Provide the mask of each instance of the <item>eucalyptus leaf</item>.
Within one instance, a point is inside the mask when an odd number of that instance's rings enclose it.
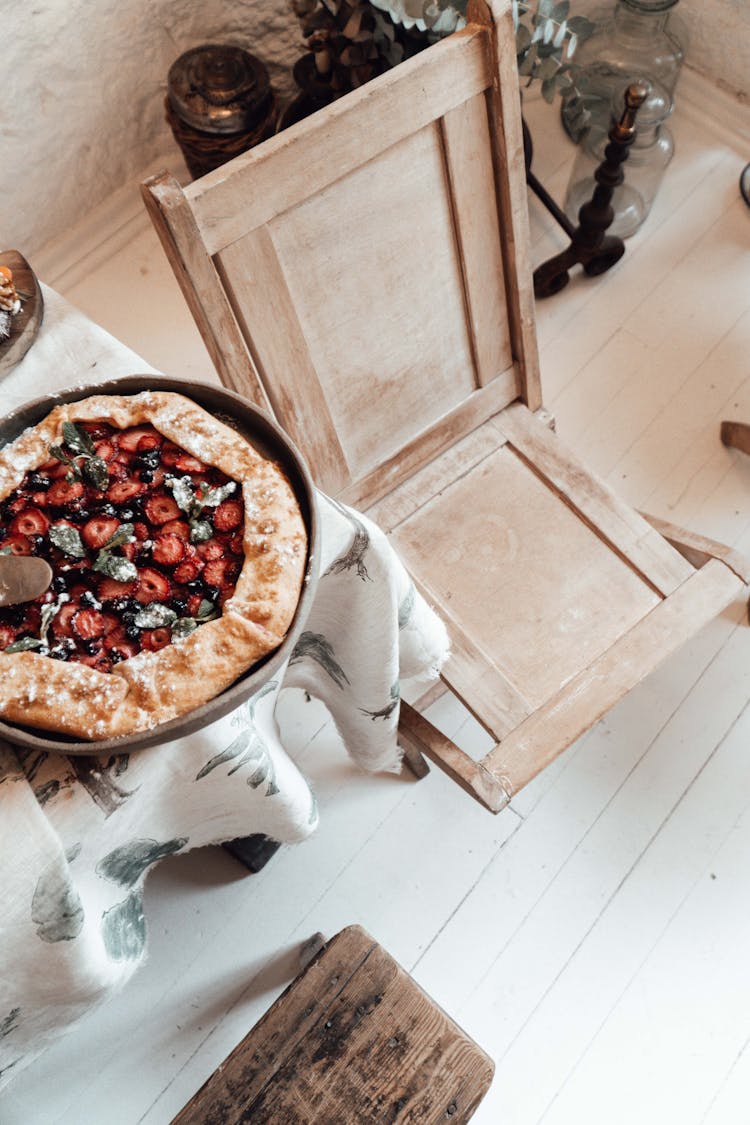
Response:
[[[199,606],[196,616],[199,620],[204,620],[212,615],[216,614],[216,608],[213,602],[207,599],[202,599]]]
[[[50,525],[49,538],[52,544],[69,557],[80,558],[86,558],[87,552],[81,540],[80,534],[76,528],[67,524],[58,523]]]
[[[543,81],[541,87],[542,95],[545,101],[551,104],[554,100],[556,89],[555,81],[552,77]]]

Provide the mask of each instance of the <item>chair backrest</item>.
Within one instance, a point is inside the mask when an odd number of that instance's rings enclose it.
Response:
[[[353,503],[368,504],[518,396],[534,409],[541,405],[533,308],[519,95],[509,0],[472,3],[466,28],[183,189],[166,173],[144,185],[145,200],[223,382],[268,408],[303,449],[319,486]]]

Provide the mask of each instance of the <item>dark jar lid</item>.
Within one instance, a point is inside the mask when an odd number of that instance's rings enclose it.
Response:
[[[168,95],[170,104],[179,118],[192,127],[208,133],[224,134],[241,132],[252,128],[266,111],[271,94],[268,72],[262,61],[239,47],[209,44],[188,50],[173,63],[168,74]]]

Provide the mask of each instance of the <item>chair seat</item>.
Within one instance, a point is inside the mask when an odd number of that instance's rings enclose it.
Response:
[[[713,563],[703,575],[643,518],[626,506],[573,456],[543,422],[520,403],[499,413],[371,510],[377,520],[388,525],[393,542],[426,598],[440,601],[453,644],[453,653],[442,679],[461,697],[471,696],[473,713],[499,744],[490,757],[494,775],[502,777],[506,795],[527,782],[544,761],[550,760],[592,723],[590,711],[576,723],[576,708],[581,695],[602,692],[602,670],[608,668],[607,707],[649,672],[701,624],[710,619],[742,586],[742,579],[722,563]],[[692,593],[698,578],[706,596],[685,606],[683,623],[670,604],[689,583]],[[509,770],[506,759],[513,745],[524,742],[529,731],[534,731],[533,747]],[[645,647],[638,639],[647,635],[652,643]]]

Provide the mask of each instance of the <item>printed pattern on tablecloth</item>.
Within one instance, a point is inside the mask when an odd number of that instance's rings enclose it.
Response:
[[[417,593],[382,531],[360,514],[319,494],[321,529],[321,577],[308,619],[286,667],[234,713],[181,740],[106,759],[49,755],[0,745],[0,885],[3,889],[0,921],[0,1089],[51,1042],[124,985],[144,958],[146,945],[143,891],[146,875],[160,859],[197,847],[259,832],[285,843],[303,840],[317,825],[317,807],[309,786],[282,747],[274,713],[279,690],[298,686],[326,704],[351,756],[367,770],[398,770],[401,761],[397,744],[398,703],[402,686],[435,678],[448,651],[445,628]]]

